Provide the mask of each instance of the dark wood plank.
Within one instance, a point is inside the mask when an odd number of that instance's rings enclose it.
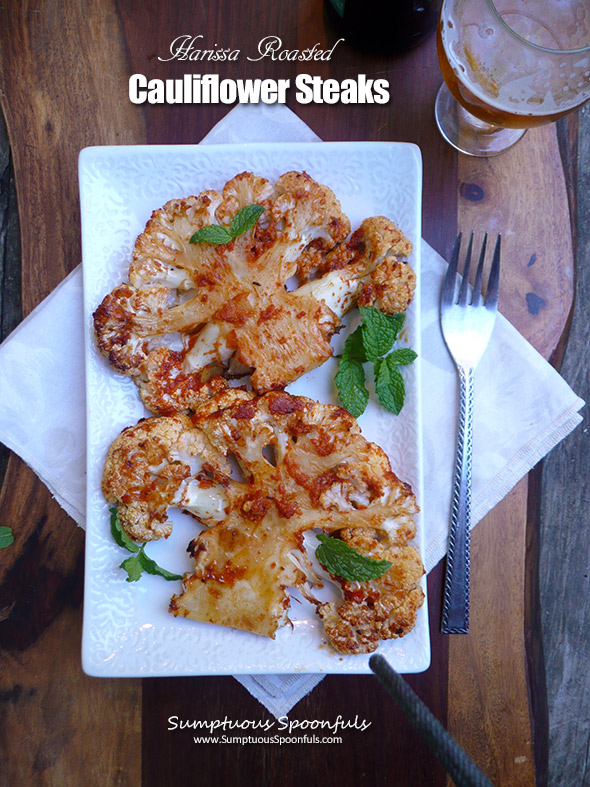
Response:
[[[536,781],[537,787],[547,787],[549,775],[549,715],[547,691],[547,681],[542,633],[542,602],[540,590],[541,506],[543,493],[541,480],[543,463],[542,462],[528,476],[527,522],[526,537],[525,584],[524,594],[525,602],[525,636],[529,693],[534,750]]]
[[[552,588],[549,596],[544,591],[545,586],[543,580],[545,568],[541,561],[541,548],[543,527],[542,506],[545,499],[558,495],[562,501],[563,487],[558,476],[546,476],[543,484],[545,459],[529,475],[529,482],[525,576],[525,619],[527,623],[525,630],[526,643],[537,784],[541,787],[549,783],[556,783],[555,770],[550,775],[549,738],[549,700],[556,707],[555,699],[547,697],[547,675],[542,628],[542,610],[555,599]],[[580,113],[572,113],[558,123],[556,129],[568,198],[573,254],[577,258],[578,223],[578,162],[584,167],[584,158],[579,159],[578,143],[580,130]],[[563,357],[569,338],[574,309],[572,304],[561,338],[551,356],[551,362],[557,369],[561,368]],[[580,762],[580,756],[570,759],[570,768],[576,769],[575,761]],[[547,656],[550,666],[553,660],[552,650],[548,647]],[[560,599],[565,604],[569,603],[564,599]]]
[[[3,45],[0,51],[0,70],[3,75],[2,105],[12,145],[22,232],[23,282],[23,311],[25,315],[61,281],[80,261],[80,244],[77,167],[80,148],[93,144],[121,144],[144,141],[142,112],[128,101],[126,51],[114,4],[110,2],[68,5],[67,10],[48,3],[30,11],[24,3],[5,3],[0,10]]]
[[[0,112],[0,340],[4,339],[18,324],[22,318],[20,275],[20,230],[16,200],[16,188],[7,130],[2,112]]]
[[[87,677],[82,672],[80,662],[84,533],[66,518],[63,512],[30,470],[12,456],[0,500],[3,522],[9,522],[14,526],[15,542],[12,548],[0,551],[0,704],[2,715],[2,733],[0,737],[0,782],[4,784],[37,784],[60,785],[72,783],[134,785],[138,783],[141,751],[140,724],[140,683],[136,681],[103,681]]]
[[[303,784],[319,774],[327,787],[353,787],[358,784],[385,785],[392,783],[392,762],[397,761],[396,773],[411,771],[403,762],[412,753],[411,784],[433,785],[446,783],[444,772],[424,745],[418,734],[408,729],[407,722],[395,705],[382,710],[382,689],[371,676],[353,680],[342,678],[325,679],[288,717],[293,723],[317,720],[335,723],[339,716],[350,723],[371,722],[367,730],[354,729],[335,732],[338,741],[320,743],[304,742],[304,734],[322,741],[333,737],[329,730],[298,732],[280,731],[279,723],[252,698],[242,691],[230,706],[227,699],[233,695],[232,678],[157,680],[152,689],[145,686],[151,698],[148,709],[159,708],[161,752],[144,757],[143,785],[162,785],[186,780],[188,772],[208,774],[208,783],[231,784],[238,773],[247,774],[250,782],[260,784],[283,784],[287,787]],[[162,720],[169,718],[167,714],[176,715],[189,721],[204,720],[266,721],[275,726],[267,732],[248,733],[235,730],[225,733],[225,739],[252,735],[259,739],[256,743],[224,743],[221,732],[219,743],[193,741],[202,733],[188,730],[163,733]],[[178,693],[179,686],[183,690],[181,699]],[[302,742],[288,741],[297,737]],[[279,735],[286,740],[279,744]]]
[[[22,462],[11,455],[0,495],[3,522],[15,528],[15,546],[0,555],[3,579],[0,630],[0,688],[6,720],[2,732],[2,782],[30,784],[138,784],[142,741],[139,737],[141,681],[98,681],[83,676],[80,663],[81,597],[84,535],[52,499],[47,489]],[[124,46],[113,4],[68,4],[68,8],[48,3],[35,8],[11,1],[0,7],[2,104],[12,144],[22,236],[22,310],[25,315],[80,261],[77,156],[85,145],[143,141],[142,114],[126,101],[126,70]]]
[[[585,421],[568,439],[554,449],[544,462],[542,479],[540,587],[542,610],[543,640],[546,660],[550,731],[549,784],[587,784],[590,779],[590,763],[588,757],[590,742],[590,679],[588,669],[590,658],[590,564],[588,560],[587,531],[590,496],[590,453],[588,449],[588,405],[581,411]],[[590,173],[590,109],[588,105],[580,111],[580,123],[577,213],[578,217],[576,306],[561,371],[574,390],[586,400],[590,401],[590,385],[586,363],[588,343],[590,339],[590,273],[588,269],[590,250],[590,196],[587,186]]]
[[[22,317],[20,269],[20,230],[16,200],[16,188],[8,135],[2,111],[0,111],[0,342],[18,325]],[[10,452],[5,446],[0,444],[0,483],[4,476]]]

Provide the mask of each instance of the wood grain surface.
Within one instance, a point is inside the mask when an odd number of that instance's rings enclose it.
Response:
[[[84,535],[51,498],[49,491],[17,457],[10,457],[0,499],[3,522],[11,522],[16,532],[15,549],[0,553],[2,571],[1,680],[6,716],[2,738],[3,752],[0,768],[4,783],[60,785],[75,782],[91,784],[139,784],[141,769],[141,681],[100,681],[83,675],[80,662]],[[2,104],[10,136],[16,178],[22,242],[22,308],[24,317],[80,262],[80,232],[76,159],[82,147],[92,144],[135,143],[145,141],[142,113],[127,101],[125,48],[115,7],[107,2],[70,4],[64,15],[62,3],[45,3],[37,6],[12,2],[0,8]],[[98,749],[90,742],[100,740]]]
[[[590,556],[587,539],[590,503],[589,407],[582,408],[583,423],[565,442],[556,447],[543,463],[542,474],[543,495],[539,521],[541,545],[539,578],[542,607],[543,641],[546,653],[550,733],[549,748],[549,784],[590,784],[590,636]],[[567,349],[563,361],[562,374],[572,387],[586,402],[590,402],[590,377],[588,373],[588,349],[590,341],[590,192],[587,187],[590,177],[590,106],[586,105],[580,113],[579,162],[576,175],[579,186],[576,208],[577,269],[576,302]]]
[[[527,677],[525,571],[527,559],[527,535],[522,522],[527,520],[527,480],[523,480],[486,518],[483,526],[474,530],[472,548],[472,605],[486,614],[473,616],[469,637],[451,637],[449,663],[449,730],[469,750],[485,752],[485,771],[501,784],[528,785],[534,781],[533,721],[530,716]],[[546,359],[551,356],[564,331],[573,299],[573,258],[567,190],[555,125],[528,132],[520,144],[500,157],[484,160],[460,156],[459,164],[458,227],[466,233],[474,230],[478,239],[485,231],[502,234],[502,261],[500,310]],[[538,740],[537,771],[547,764],[546,741]],[[543,220],[531,221],[530,207],[546,211]],[[529,550],[528,561],[536,561],[536,554]],[[505,731],[500,739],[493,730]],[[476,404],[486,406],[481,397]]]
[[[0,553],[0,691],[4,720],[0,780],[7,783],[156,785],[200,779],[206,783],[239,783],[245,771],[264,784],[294,785],[320,771],[326,785],[384,784],[441,785],[446,775],[373,678],[328,677],[289,714],[294,719],[365,718],[373,723],[369,731],[348,733],[343,746],[194,746],[191,735],[167,732],[167,717],[268,719],[270,715],[231,678],[122,680],[97,680],[82,675],[79,656],[82,601],[83,536],[19,459],[10,457],[0,496],[2,519],[15,527],[15,547]],[[90,144],[197,143],[228,109],[222,105],[134,107],[127,99],[127,79],[132,72],[167,78],[198,70],[189,63],[160,63],[174,37],[186,32],[204,35],[204,40],[253,52],[262,35],[279,34],[289,48],[332,45],[338,37],[320,3],[308,0],[294,4],[252,1],[246,10],[229,0],[218,3],[94,2],[12,2],[0,6],[0,89],[13,155],[22,240],[22,312],[26,315],[80,260],[76,163],[79,149]],[[361,73],[388,78],[393,92],[389,106],[289,105],[325,140],[398,140],[419,143],[424,157],[424,237],[440,252],[447,253],[459,227],[513,232],[504,258],[501,309],[547,358],[561,337],[572,302],[572,266],[566,177],[573,164],[566,148],[565,177],[555,127],[532,131],[516,149],[492,162],[466,161],[441,141],[431,112],[440,79],[433,40],[404,57],[378,58],[341,44],[330,62],[308,64],[268,62],[208,64],[200,70],[228,77],[292,77],[301,71],[341,79]],[[532,616],[524,603],[527,488],[524,480],[474,532],[473,632],[467,637],[450,639],[438,633],[442,572],[440,565],[428,576],[433,662],[428,672],[407,679],[436,715],[462,743],[495,784],[533,784],[532,728],[527,697],[525,630]],[[538,758],[537,783],[544,781],[542,757]]]

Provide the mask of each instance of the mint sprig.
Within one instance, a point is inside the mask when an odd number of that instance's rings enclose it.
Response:
[[[408,348],[392,349],[404,324],[405,318],[403,314],[387,315],[372,307],[360,307],[361,323],[346,339],[335,381],[341,403],[356,419],[365,411],[369,398],[369,393],[365,385],[365,370],[362,363],[371,362],[374,368],[375,392],[380,403],[386,410],[397,415],[401,412],[405,399],[405,383],[399,367],[411,364],[417,357],[416,352]]]
[[[317,537],[321,544],[316,549],[316,556],[320,564],[332,574],[350,581],[366,581],[380,577],[393,565],[390,561],[372,559],[362,554],[338,538],[330,537],[320,533]]]
[[[254,204],[242,207],[236,214],[228,227],[224,225],[209,225],[202,227],[193,234],[189,240],[191,244],[204,242],[218,245],[222,245],[228,243],[246,232],[254,226],[261,214],[266,209],[262,206]]]
[[[131,582],[138,581],[144,571],[153,575],[158,575],[169,581],[182,580],[183,576],[168,571],[160,566],[145,553],[145,544],[138,544],[129,537],[122,527],[117,507],[112,507],[110,511],[111,515],[110,522],[112,535],[117,544],[134,555],[123,561],[120,565],[128,574],[126,581]]]
[[[5,548],[11,546],[14,542],[14,537],[13,532],[11,528],[7,526],[0,526],[0,548]]]

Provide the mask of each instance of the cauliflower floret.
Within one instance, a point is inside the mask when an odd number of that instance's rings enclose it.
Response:
[[[350,224],[333,193],[303,172],[288,172],[274,184],[250,173],[241,173],[228,182],[221,193],[207,190],[198,196],[172,200],[154,213],[135,245],[128,283],[119,286],[105,298],[93,316],[98,345],[115,370],[133,376],[149,409],[157,413],[170,413],[173,406],[188,412],[200,405],[202,385],[216,374],[251,373],[251,384],[258,393],[284,387],[332,356],[331,337],[340,327],[340,318],[359,297],[386,310],[399,309],[411,300],[413,281],[406,263],[399,263],[403,276],[396,270],[393,284],[386,279],[397,254],[409,254],[412,246],[392,223],[381,217],[367,220],[347,242]],[[252,203],[266,208],[253,229],[222,245],[188,242],[197,229],[215,223],[230,224],[237,211]],[[285,285],[295,276],[303,285],[291,290]],[[164,377],[167,369],[171,372],[169,384],[163,386]],[[183,344],[180,348],[170,346],[180,336]],[[178,354],[173,357],[162,351],[163,346]]]
[[[259,396],[245,390],[228,388],[208,399],[190,418],[183,414],[143,420],[136,426],[123,431],[109,451],[102,485],[108,500],[118,504],[121,524],[134,539],[147,540],[170,534],[165,512],[172,506],[190,512],[208,527],[190,543],[189,550],[194,559],[194,569],[184,577],[182,593],[171,599],[170,610],[176,615],[238,628],[271,637],[287,620],[289,603],[286,588],[296,586],[310,599],[309,587],[317,582],[303,551],[303,533],[311,528],[351,534],[378,531],[399,554],[403,564],[407,541],[414,535],[417,506],[411,488],[396,477],[383,450],[363,438],[357,423],[346,410],[282,392],[272,392]],[[392,579],[401,602],[404,592],[392,567]],[[328,625],[325,632],[338,645],[340,634]]]
[[[306,269],[306,276],[316,275],[295,292],[299,296],[313,294],[315,298],[324,302],[336,315],[341,316],[356,303],[360,306],[373,306],[389,314],[404,312],[412,302],[417,278],[410,266],[398,257],[408,257],[412,252],[412,245],[391,220],[381,217],[374,217],[365,220],[349,240],[341,244],[324,256],[318,255],[312,263],[309,253],[305,260],[310,264]]]
[[[358,306],[373,306],[388,314],[401,313],[407,309],[413,298],[416,282],[415,274],[409,265],[402,260],[412,254],[412,245],[392,222],[383,217],[375,217],[364,221],[359,229],[359,241],[364,247],[363,256],[369,255],[373,260],[369,274],[364,276],[360,283],[358,298]]]
[[[343,242],[350,232],[350,223],[347,217],[342,213],[340,203],[330,189],[317,183],[307,173],[289,172],[280,177],[276,184],[275,188],[279,196],[273,202],[271,213],[274,220],[282,222],[284,231],[290,239],[300,243],[300,252],[314,242],[314,248],[332,249],[337,243]]]
[[[388,314],[402,313],[406,311],[413,298],[416,282],[416,275],[409,265],[394,258],[387,257],[371,273],[368,281],[364,280],[361,285],[358,300],[358,306],[373,306]]]
[[[376,650],[380,641],[403,636],[414,627],[417,611],[424,602],[424,594],[419,584],[424,572],[424,567],[415,548],[399,537],[393,539],[370,528],[361,528],[354,530],[347,528],[338,533],[342,540],[365,556],[378,560],[386,560],[392,563],[391,568],[379,578],[364,582],[353,582],[336,577],[343,591],[343,601],[319,604],[318,613],[323,622],[327,636],[336,650],[346,654],[370,653]]]
[[[211,517],[211,511],[224,511],[227,504],[223,486],[229,483],[232,470],[230,462],[210,442],[205,432],[194,428],[191,420],[186,414],[178,413],[170,416],[141,419],[136,425],[125,428],[109,448],[104,468],[102,488],[107,501],[117,505],[121,525],[132,539],[144,542],[170,536],[172,525],[168,518],[168,508],[175,507],[187,511],[206,523]],[[224,384],[221,391],[209,391],[210,396],[203,397],[202,417],[209,413],[212,406],[214,412],[249,399],[252,395],[240,389],[227,388]]]
[[[167,517],[167,512],[183,482],[193,475],[194,464],[191,460],[200,461],[200,457],[211,452],[202,435],[192,431],[190,419],[186,415],[178,414],[167,418],[144,419],[135,426],[126,428],[110,447],[106,460],[102,489],[108,502],[117,504],[121,524],[131,538],[143,542],[168,536],[173,528]]]
[[[190,236],[199,228],[216,222],[216,213],[219,209],[222,201],[221,195],[213,191],[205,191],[197,196],[170,200],[160,209],[154,211],[143,232],[137,239],[133,251],[129,275],[130,283],[139,288],[159,281],[173,288],[177,286],[178,279],[185,284],[180,288],[187,289],[194,283],[190,274],[196,263],[194,249],[189,243]],[[168,278],[162,277],[162,270],[168,270]]]
[[[266,208],[270,206],[274,193],[274,188],[267,179],[245,172],[235,177],[224,186],[222,195],[223,201],[216,212],[216,217],[220,223],[229,225],[233,216],[242,208],[254,204],[261,205]],[[263,227],[268,224],[268,217],[266,215],[260,222]]]

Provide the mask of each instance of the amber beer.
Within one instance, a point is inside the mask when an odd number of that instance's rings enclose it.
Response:
[[[590,5],[587,0],[443,0],[438,28],[437,47],[444,83],[437,95],[435,106],[436,123],[444,138],[458,150],[469,155],[487,157],[502,153],[520,140],[528,128],[548,124],[580,106],[590,98]]]
[[[542,113],[542,104],[537,112],[521,113],[515,112],[500,103],[494,103],[491,95],[484,100],[482,96],[482,88],[480,87],[477,95],[468,85],[466,78],[460,79],[456,71],[451,65],[446,53],[441,32],[442,22],[437,27],[437,52],[442,75],[450,91],[458,102],[470,113],[482,121],[507,128],[525,129],[543,125],[555,121],[569,112],[571,108],[555,113]]]

